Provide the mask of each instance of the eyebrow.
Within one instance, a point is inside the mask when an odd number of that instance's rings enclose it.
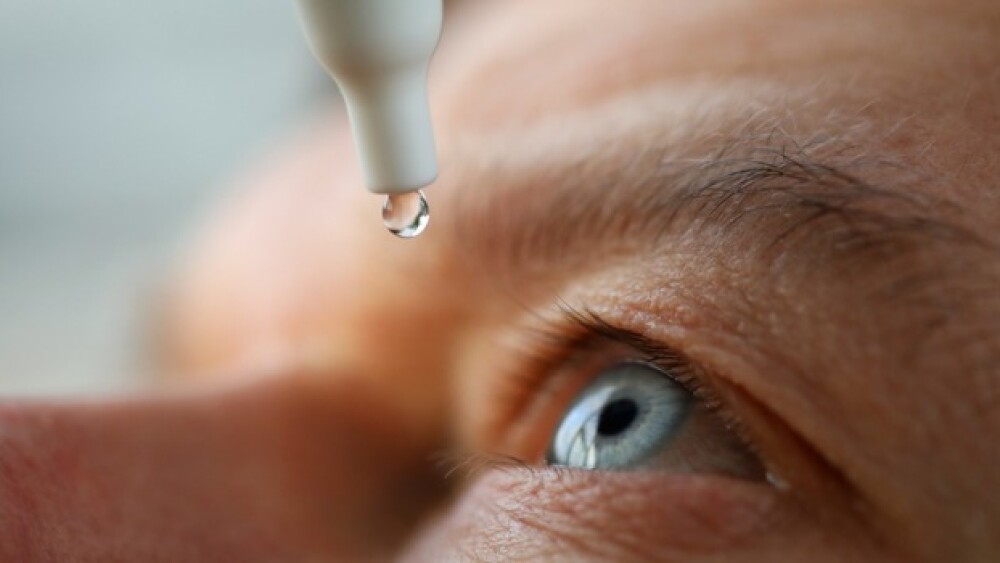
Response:
[[[484,182],[494,184],[474,192],[459,192],[450,233],[466,260],[492,275],[535,275],[602,265],[602,258],[672,251],[687,243],[702,249],[726,247],[728,253],[752,253],[773,261],[789,254],[823,256],[817,267],[876,267],[887,271],[908,260],[937,268],[940,257],[982,259],[977,251],[987,251],[995,258],[998,247],[954,219],[962,214],[961,206],[914,188],[927,180],[901,159],[879,158],[835,135],[816,135],[802,141],[776,127],[713,138],[700,155],[663,143],[650,142],[629,154],[609,149],[607,154],[593,153],[569,165],[545,162],[507,169],[502,164],[478,172]],[[928,270],[919,284],[909,283],[917,293],[936,276]],[[910,281],[886,277],[886,287],[899,287]],[[878,185],[863,178],[867,175],[892,180]]]

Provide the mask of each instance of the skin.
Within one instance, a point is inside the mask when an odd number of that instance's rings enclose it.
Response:
[[[995,2],[703,2],[523,0],[460,4],[452,13],[432,74],[433,111],[440,138],[441,178],[428,192],[433,212],[429,232],[408,243],[392,239],[377,221],[378,200],[362,192],[346,122],[334,116],[256,172],[210,223],[172,285],[156,340],[163,371],[184,376],[194,390],[109,403],[7,404],[0,415],[0,560],[402,560],[985,561],[1000,557],[999,431],[1000,258],[1000,11]],[[557,304],[594,313],[611,326],[676,352],[773,478],[769,483],[663,465],[632,472],[589,471],[480,461],[446,479],[426,459],[445,449],[538,461],[567,402],[604,364],[636,355],[634,343],[602,340],[569,364],[536,330],[573,331]],[[762,169],[779,179],[755,179],[730,198],[715,180]]]

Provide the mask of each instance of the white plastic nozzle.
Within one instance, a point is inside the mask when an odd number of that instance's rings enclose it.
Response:
[[[299,5],[313,52],[337,83],[346,102],[356,147],[360,158],[365,185],[369,191],[382,194],[412,192],[429,184],[437,178],[437,161],[427,93],[427,75],[430,61],[440,36],[442,21],[442,0],[299,0]]]

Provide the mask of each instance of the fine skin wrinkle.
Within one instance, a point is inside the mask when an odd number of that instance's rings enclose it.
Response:
[[[683,561],[770,562],[995,561],[1000,555],[1000,408],[1000,159],[1000,6],[993,0],[828,1],[483,0],[451,4],[429,81],[442,175],[427,191],[435,219],[419,237],[403,242],[384,232],[376,199],[363,192],[345,119],[317,118],[312,130],[250,174],[208,221],[169,281],[150,340],[163,376],[194,386],[184,393],[107,401],[5,404],[0,410],[0,559],[112,561]],[[703,427],[680,425],[640,467],[620,447],[615,471],[546,465],[546,453],[575,397],[609,372],[631,361],[673,380],[673,390],[699,405]],[[628,439],[635,428],[622,421],[615,438]],[[737,460],[754,471],[723,472]]]

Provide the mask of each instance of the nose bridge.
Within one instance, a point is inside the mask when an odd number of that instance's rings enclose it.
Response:
[[[397,404],[411,424],[407,431],[414,431],[421,440],[440,443],[450,420],[451,382],[460,336],[470,322],[475,303],[475,288],[453,261],[445,227],[432,222],[427,233],[413,240],[399,240],[384,231],[373,211],[372,230],[378,229],[351,269],[340,273],[354,280],[346,286],[352,288],[338,296],[330,317],[337,326],[327,334],[339,341],[336,362],[346,369],[363,374]],[[436,187],[427,193],[433,210]]]

